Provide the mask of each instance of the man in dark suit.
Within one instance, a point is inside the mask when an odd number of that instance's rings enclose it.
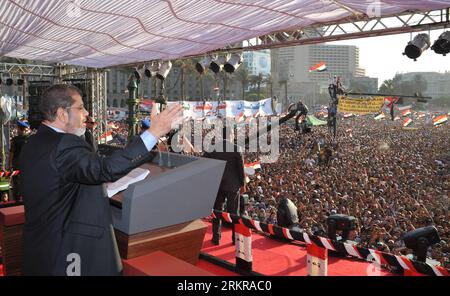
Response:
[[[54,85],[47,90],[40,102],[40,110],[44,119],[36,134],[32,136],[22,150],[20,161],[23,195],[25,210],[23,267],[24,275],[120,275],[122,267],[114,234],[109,203],[102,184],[106,182],[114,182],[141,164],[160,136],[171,130],[171,124],[180,122],[182,118],[182,108],[177,104],[158,115],[154,114],[153,124],[149,131],[134,139],[124,148],[105,158],[98,156],[81,136],[85,133],[87,112],[84,106],[79,88],[68,85]]]
[[[224,134],[222,144],[222,151],[205,152],[204,157],[227,161],[217,196],[214,205],[214,210],[223,210],[223,206],[226,198],[226,211],[233,214],[238,214],[239,209],[240,191],[241,187],[243,187],[245,183],[244,168],[242,155],[233,140],[233,136],[231,128],[224,128]],[[212,241],[214,245],[219,245],[221,234],[221,220],[216,217],[213,221],[213,236]],[[234,245],[234,224],[233,227],[233,231],[232,240]]]
[[[93,147],[94,152],[98,152],[98,142],[96,138],[95,140],[94,133],[94,129],[96,128],[97,124],[94,119],[90,116],[87,116],[86,119],[86,130],[84,136],[84,138],[89,145]]]

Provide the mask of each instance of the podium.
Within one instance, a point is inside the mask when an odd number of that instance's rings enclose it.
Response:
[[[164,152],[166,153],[156,154],[154,158],[140,167],[151,170],[149,176],[145,179],[130,185],[127,189],[113,196],[110,201],[113,223],[120,254],[123,259],[130,259],[156,251],[163,251],[173,256],[191,263],[196,264],[207,226],[199,219],[210,215],[212,210],[219,187],[226,162],[217,160]]]

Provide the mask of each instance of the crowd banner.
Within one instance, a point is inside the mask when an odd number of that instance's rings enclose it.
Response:
[[[193,101],[171,102],[167,102],[168,106],[175,103],[179,103],[182,104],[184,110],[182,115],[186,118],[196,119],[213,118],[217,116],[235,118],[244,115],[245,117],[268,116],[273,115],[272,100],[270,97],[259,101],[245,101],[241,100],[233,101]]]
[[[232,117],[234,118],[238,116],[242,113],[244,112],[244,105],[243,101],[225,101],[226,107],[226,113],[225,111],[226,117]]]
[[[384,105],[384,97],[366,98],[359,98],[359,99],[344,97],[340,97],[338,107],[338,112],[343,113],[351,113],[358,114],[362,115],[371,113],[380,112],[380,110]]]
[[[244,101],[244,116],[249,117],[253,117],[259,112],[260,106],[260,102],[258,101],[259,102]]]
[[[272,105],[272,101],[271,97],[266,99],[258,101],[260,102],[259,115],[262,116],[268,116],[273,115]]]

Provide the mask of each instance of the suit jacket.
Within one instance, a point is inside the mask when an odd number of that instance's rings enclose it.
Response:
[[[234,192],[238,191],[245,181],[243,160],[242,156],[238,149],[237,145],[234,144],[228,141],[224,141],[224,145],[223,152],[214,151],[209,153],[207,151],[204,155],[204,157],[226,161],[226,164],[219,189],[223,191]],[[224,152],[229,151],[232,149],[233,152]]]
[[[92,131],[88,130],[87,129],[84,135],[83,135],[85,140],[89,145],[93,147],[94,152],[98,152],[98,143],[93,134]]]
[[[21,154],[21,178],[23,186],[23,198],[25,209],[23,270],[25,275],[67,275],[66,270],[71,270],[74,256],[79,256],[81,275],[118,275],[123,270],[113,230],[109,201],[102,184],[115,181],[136,167],[142,164],[148,152],[139,136],[124,149],[116,152],[108,157],[99,157],[82,138],[71,134],[59,133],[42,124],[35,135],[30,137]]]

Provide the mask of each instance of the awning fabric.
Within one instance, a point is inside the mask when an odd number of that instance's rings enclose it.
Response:
[[[326,22],[338,22],[353,16],[363,16],[377,11],[376,5],[380,4],[379,8],[380,16],[387,16],[408,11],[425,11],[450,7],[450,0],[434,0],[420,1],[400,0],[396,1],[356,0],[152,0],[0,0],[0,54],[12,57],[95,67],[103,67],[159,59],[171,59],[203,53],[245,40],[277,31],[295,29]]]

